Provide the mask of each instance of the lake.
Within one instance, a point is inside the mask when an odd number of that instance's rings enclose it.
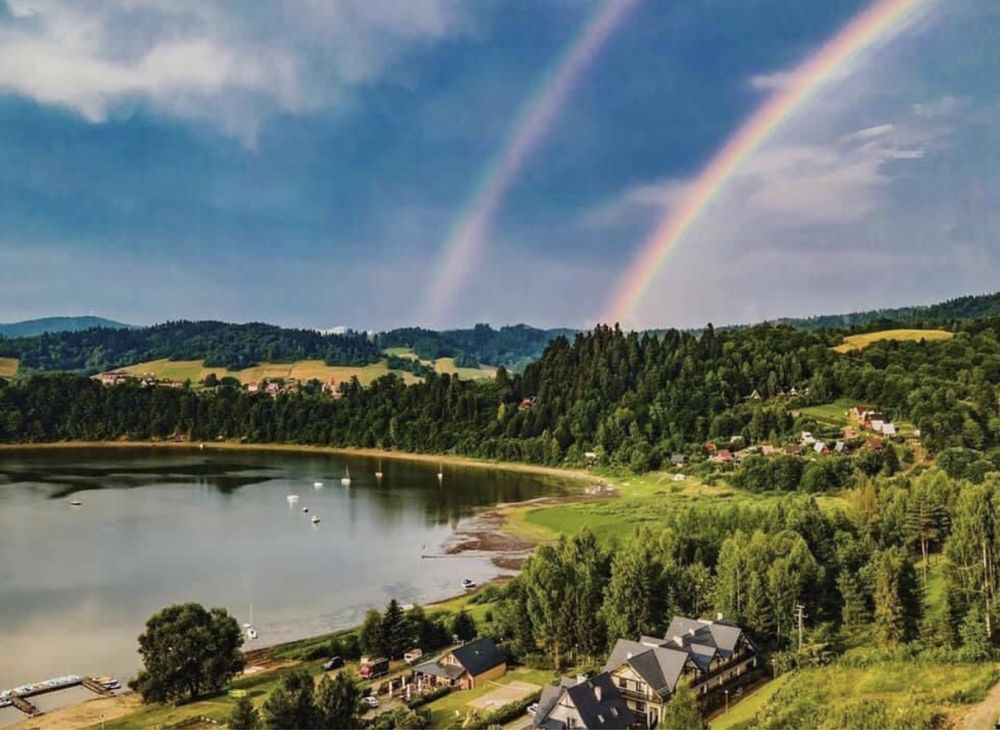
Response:
[[[150,614],[171,603],[190,601],[227,608],[242,623],[252,618],[262,637],[253,646],[282,642],[354,624],[371,607],[382,608],[391,597],[406,603],[423,603],[459,593],[462,578],[484,581],[502,572],[481,554],[426,559],[423,555],[441,555],[457,525],[496,503],[529,499],[568,489],[567,483],[543,475],[444,465],[440,484],[437,464],[383,459],[381,484],[376,478],[377,460],[315,453],[117,447],[0,452],[0,689],[69,673],[131,677],[137,669],[136,638]],[[351,486],[340,485],[348,468]],[[289,504],[289,494],[300,495],[297,504]]]

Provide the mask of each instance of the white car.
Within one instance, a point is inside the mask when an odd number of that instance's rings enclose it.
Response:
[[[379,701],[374,695],[368,695],[361,698],[361,702],[365,707],[373,709],[379,707]]]
[[[537,711],[538,711],[539,707],[539,703],[535,703],[527,706],[527,714],[530,716],[534,716]]]

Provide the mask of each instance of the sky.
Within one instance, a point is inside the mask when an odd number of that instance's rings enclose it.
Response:
[[[183,318],[265,322],[312,327],[468,326],[480,322],[587,327],[605,317],[631,262],[712,156],[803,60],[870,4],[867,0],[692,0],[682,3],[633,0],[624,7],[588,0],[359,0],[276,2],[193,0],[0,0],[0,322],[49,315],[95,314],[137,324]],[[1000,6],[992,0],[918,0],[920,11],[844,67],[747,159],[684,236],[622,324],[631,327],[703,326],[922,303],[1000,289],[1000,36]],[[474,230],[460,259],[450,259],[458,232]]]

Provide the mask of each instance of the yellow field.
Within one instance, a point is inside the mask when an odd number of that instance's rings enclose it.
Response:
[[[477,368],[461,367],[456,367],[454,358],[439,358],[434,363],[435,370],[439,373],[458,374],[461,379],[493,378],[496,374],[496,369],[485,365],[481,365]]]
[[[938,341],[947,340],[953,338],[953,333],[942,330],[914,329],[894,329],[849,336],[845,337],[843,343],[833,348],[836,352],[845,353],[861,349],[875,342],[885,340],[914,341],[924,340],[931,341]]]
[[[304,360],[291,363],[267,363],[237,371],[232,371],[225,368],[207,368],[201,360],[175,361],[162,359],[134,365],[121,370],[136,375],[151,375],[155,377],[197,383],[212,373],[219,377],[232,376],[245,383],[271,378],[326,381],[332,378],[337,382],[347,381],[356,376],[364,386],[390,372],[384,360],[365,366],[330,366],[319,360]],[[409,383],[419,379],[409,372],[393,371]]]
[[[18,360],[13,358],[0,358],[0,377],[12,377],[17,374]]]

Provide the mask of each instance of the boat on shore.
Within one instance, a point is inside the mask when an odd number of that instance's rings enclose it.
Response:
[[[325,484],[321,481],[315,481],[312,486],[316,489],[321,489],[324,485]]]
[[[477,587],[477,583],[469,578],[464,578],[461,583],[463,590],[469,591],[474,589]]]
[[[319,517],[315,515],[313,515],[311,519],[311,523],[314,525],[318,524],[321,521]]]

